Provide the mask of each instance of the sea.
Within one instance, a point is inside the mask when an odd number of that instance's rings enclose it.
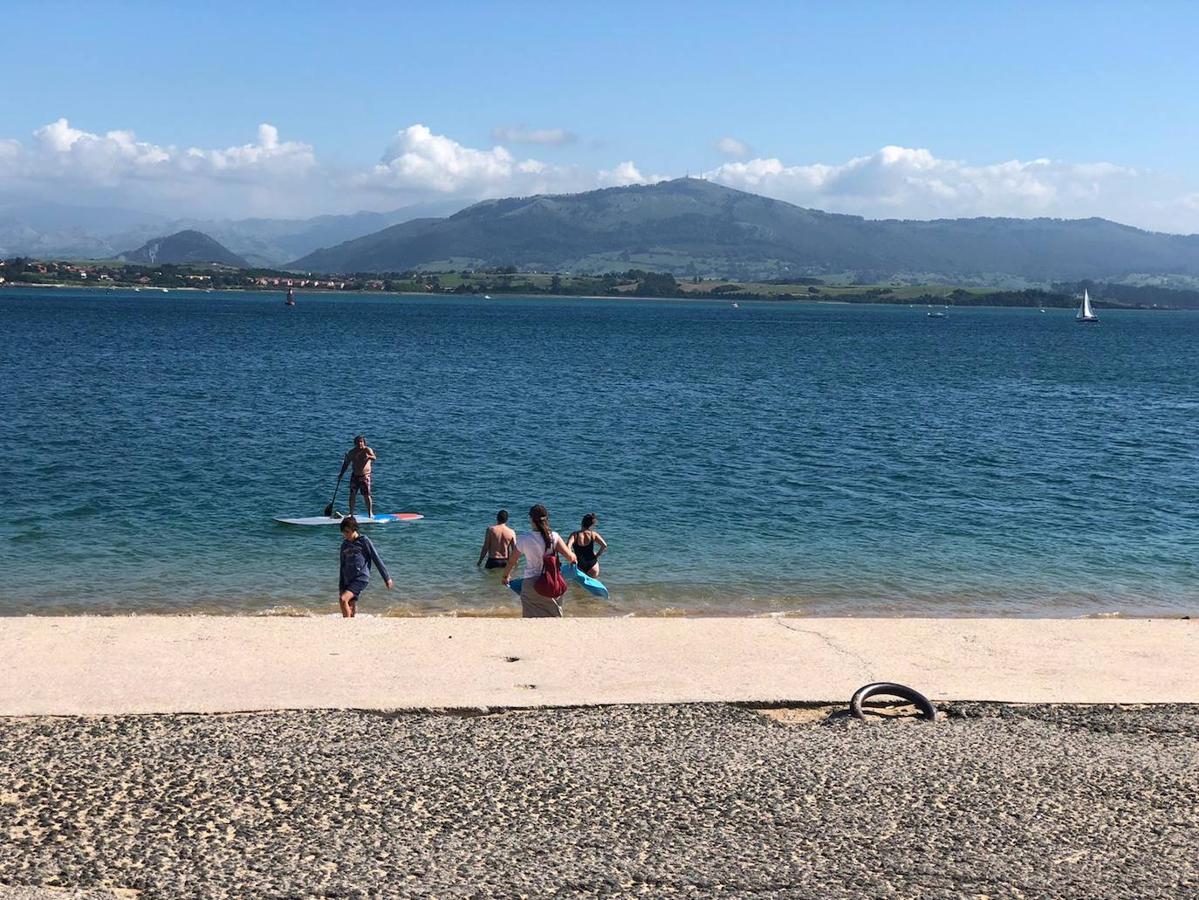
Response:
[[[372,526],[367,532],[393,573],[394,591],[374,578],[361,612],[384,616],[518,615],[517,597],[475,564],[485,529],[503,507],[523,531],[531,504],[544,503],[564,536],[592,511],[610,548],[600,563],[607,601],[572,589],[565,613],[580,616],[1142,617],[1193,614],[1199,607],[1199,312],[1099,310],[1099,325],[1079,325],[1070,310],[951,308],[939,319],[922,306],[706,301],[301,293],[291,309],[279,293],[0,288],[0,615],[134,614],[331,615],[336,612],[339,534],[336,528],[278,525],[273,517],[319,516],[332,496],[343,455],[360,432],[379,455],[374,474],[377,511],[422,513],[419,523]]]

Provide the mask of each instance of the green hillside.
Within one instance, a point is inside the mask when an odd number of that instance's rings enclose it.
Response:
[[[749,281],[808,276],[851,275],[857,281],[882,282],[897,278],[911,281],[1010,285],[1090,278],[1116,279],[1141,272],[1199,275],[1199,237],[1152,233],[1100,219],[1075,220],[990,218],[922,221],[872,220],[811,210],[695,179],[679,179],[648,186],[621,187],[585,193],[483,201],[446,218],[412,220],[305,256],[289,265],[295,270],[335,272],[395,272],[416,269],[443,270],[513,265],[523,271],[596,273],[634,268],[692,276]]]

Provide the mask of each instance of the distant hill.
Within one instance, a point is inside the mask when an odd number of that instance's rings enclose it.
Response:
[[[898,277],[980,284],[1032,283],[1089,278],[1116,280],[1133,272],[1199,276],[1199,237],[1151,233],[1101,219],[1072,220],[983,218],[923,221],[874,220],[807,209],[697,179],[678,179],[653,185],[614,188],[570,195],[545,195],[480,202],[446,218],[415,219],[299,258],[288,266],[299,271],[371,272],[514,265],[523,270],[595,273],[633,268],[742,280],[811,275],[845,275],[869,282]]]
[[[168,236],[153,238],[138,249],[121,254],[121,258],[133,263],[152,264],[214,263],[240,268],[250,267],[248,262],[207,235],[195,230],[183,230]]]
[[[172,218],[137,210],[63,205],[48,202],[0,205],[0,258],[19,256],[73,259],[108,259],[159,236],[189,229],[205,233],[254,265],[274,267],[320,248],[333,245],[418,217],[445,216],[467,205],[464,201],[433,201],[379,213],[364,211],[341,215],[324,215],[306,219],[218,219]]]

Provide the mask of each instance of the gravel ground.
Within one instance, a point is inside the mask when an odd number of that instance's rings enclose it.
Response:
[[[0,887],[0,898],[141,897],[475,897],[611,895],[814,897],[1199,897],[1199,707],[1001,707],[961,704],[935,725],[902,719],[864,724],[809,709],[772,715],[727,705],[655,706],[536,710],[477,715],[340,711],[225,715],[0,719]]]

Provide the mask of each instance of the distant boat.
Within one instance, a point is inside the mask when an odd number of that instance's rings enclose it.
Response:
[[[285,301],[285,306],[292,307],[296,306],[296,303],[293,288],[289,286]]]
[[[730,306],[734,309],[738,309],[740,308],[738,303],[737,302],[733,302]]]
[[[1089,292],[1084,287],[1084,297],[1076,315],[1076,321],[1080,323],[1098,323],[1099,319],[1094,313],[1092,309],[1089,297]]]
[[[490,300],[492,299],[491,295],[487,294],[485,294],[484,297],[485,300]]]
[[[161,292],[169,292],[169,289],[167,288],[160,288]]]
[[[943,311],[937,310],[932,310],[927,313],[927,317],[938,318],[947,318],[947,313]]]

